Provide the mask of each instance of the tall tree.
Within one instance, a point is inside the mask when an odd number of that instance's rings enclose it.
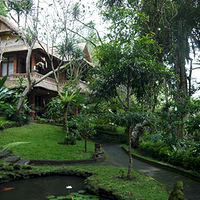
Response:
[[[30,9],[34,9],[33,6],[34,6],[33,1],[34,0],[22,0],[16,1],[8,0],[6,3],[6,5],[9,11],[13,11],[16,12],[17,16],[17,21],[19,25],[20,23],[20,17],[25,16],[26,19],[27,14],[32,10]]]
[[[187,109],[187,103],[188,95],[192,94],[188,92],[188,86],[186,68],[186,60],[190,60],[190,42],[192,41],[193,51],[195,44],[198,48],[200,47],[199,43],[200,33],[199,35],[200,24],[199,20],[197,16],[200,11],[200,4],[198,0],[174,0],[170,1],[166,0],[156,0],[150,1],[146,0],[140,1],[128,0],[123,2],[123,6],[128,7],[134,9],[136,8],[141,10],[148,17],[148,21],[139,25],[143,28],[140,34],[144,35],[148,34],[152,36],[155,41],[162,47],[162,51],[158,52],[158,62],[164,62],[168,64],[171,68],[177,78],[175,81],[170,81],[165,80],[165,87],[167,92],[169,86],[174,84],[176,88],[176,92],[174,94],[174,99],[178,105],[178,103],[184,105],[181,109]],[[107,9],[121,4],[121,1],[113,0],[104,0],[98,3],[106,9]],[[183,137],[183,126],[179,126],[176,133]],[[181,120],[184,122],[187,116],[184,112],[179,111],[182,113]]]
[[[150,2],[145,0],[143,3],[143,9],[145,13],[149,16],[149,20],[148,27],[145,32],[153,31],[155,34],[155,40],[163,46],[162,60],[165,61],[165,60],[170,64],[172,69],[177,77],[176,82],[176,89],[175,100],[177,104],[182,104],[181,109],[187,110],[187,103],[188,95],[192,94],[187,92],[189,91],[187,79],[188,80],[186,72],[186,60],[190,60],[190,40],[193,44],[200,48],[198,38],[199,40],[200,35],[199,33],[200,25],[199,21],[196,16],[200,11],[200,6],[199,1],[194,0],[184,1],[180,0],[168,1],[164,0],[160,1],[155,0]],[[180,137],[184,135],[184,128],[182,124],[177,127],[177,133]],[[187,118],[187,113],[179,111],[183,114],[181,114],[180,119],[183,123]],[[159,32],[159,34],[155,33]]]
[[[138,15],[143,15],[140,13],[136,12],[132,9],[121,7],[113,7],[103,14],[110,22],[109,32],[106,37],[107,42],[102,43],[97,49],[97,56],[99,59],[99,66],[96,70],[96,74],[92,87],[95,94],[99,97],[109,100],[115,98],[118,102],[120,106],[119,108],[124,116],[131,114],[131,110],[133,102],[131,98],[134,94],[140,102],[149,106],[151,105],[152,90],[154,95],[158,95],[159,91],[158,89],[161,85],[163,73],[165,73],[165,67],[157,62],[157,58],[156,56],[159,48],[153,39],[147,35],[140,38],[138,34],[140,30],[137,24]],[[138,121],[128,116],[125,123],[127,127],[129,146],[129,164],[127,177],[130,178],[132,162],[131,145],[131,127],[137,125]]]

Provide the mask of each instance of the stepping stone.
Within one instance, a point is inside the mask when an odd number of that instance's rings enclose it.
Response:
[[[21,165],[28,165],[30,162],[30,160],[26,159],[20,159],[20,160],[16,162],[16,164]]]
[[[20,156],[11,156],[7,157],[4,161],[7,162],[16,163],[19,159],[20,161]]]
[[[2,158],[7,156],[11,153],[10,152],[4,151],[2,152],[0,152],[0,158]]]

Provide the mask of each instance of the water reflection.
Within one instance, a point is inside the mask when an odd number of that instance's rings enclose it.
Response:
[[[58,196],[66,196],[67,194],[66,186],[69,185],[73,187],[70,192],[76,192],[79,190],[83,190],[84,188],[84,178],[77,177],[71,176],[51,176],[49,177],[35,178],[10,182],[2,184],[0,186],[8,188],[14,187],[14,189],[9,191],[0,191],[0,200],[47,200],[46,197],[51,195]]]

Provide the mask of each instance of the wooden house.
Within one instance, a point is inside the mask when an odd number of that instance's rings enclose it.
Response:
[[[0,15],[0,77],[7,75],[8,77],[5,85],[9,88],[13,88],[17,86],[19,77],[23,77],[25,83],[26,82],[27,76],[26,69],[26,65],[27,47],[24,42],[19,36],[18,27],[6,18]],[[54,54],[50,52],[46,45],[42,43],[36,42],[31,55],[30,69],[30,73],[31,79],[36,81],[40,79],[52,70],[49,55],[53,58],[53,62],[55,70],[60,64],[66,64],[72,58],[64,59],[66,60],[61,59],[59,55]],[[34,87],[28,96],[28,100],[29,104],[34,112],[31,113],[31,117],[40,116],[44,111],[45,106],[49,101],[53,97],[57,96],[58,93],[55,78],[52,74],[36,85]],[[86,69],[92,66],[90,53],[88,47],[86,43],[81,43],[76,45],[84,54],[84,58],[80,59],[80,64]],[[59,74],[59,87],[62,89],[67,82],[66,70],[62,70]],[[79,83],[81,88],[87,88],[87,84],[85,82],[83,78]],[[87,70],[84,71],[87,73]]]

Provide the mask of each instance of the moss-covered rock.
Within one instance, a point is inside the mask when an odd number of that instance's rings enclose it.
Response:
[[[177,181],[175,184],[173,189],[168,200],[185,200],[183,190],[183,182],[181,181]]]

